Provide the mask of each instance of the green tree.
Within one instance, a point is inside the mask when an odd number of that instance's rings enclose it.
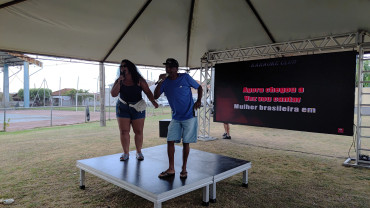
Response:
[[[47,88],[45,88],[45,96],[44,93],[44,88],[31,88],[29,91],[30,96],[30,100],[32,101],[36,100],[42,103],[43,105],[44,95],[45,97],[45,101],[50,101],[51,93],[52,95],[52,90]],[[19,89],[18,92],[18,96],[22,99],[20,100],[24,100],[24,89]]]
[[[18,93],[19,98],[22,100],[24,100],[24,90],[23,89],[19,89],[17,95]]]
[[[370,61],[368,60],[366,60],[362,63],[364,63],[364,71],[368,71],[370,72]],[[370,81],[370,73],[364,73],[363,74],[363,81]],[[357,63],[356,79],[356,86],[358,86],[358,74],[359,64]],[[363,83],[363,87],[370,87],[370,83]]]
[[[73,101],[75,101],[77,92],[77,90],[76,89],[72,89],[72,90],[67,91],[61,95],[66,96],[70,96]],[[84,98],[89,97],[93,97],[93,95],[85,95],[83,96],[78,96],[78,103],[81,104],[83,99]],[[89,91],[87,90],[80,89],[79,91],[78,89],[78,93],[89,93]]]

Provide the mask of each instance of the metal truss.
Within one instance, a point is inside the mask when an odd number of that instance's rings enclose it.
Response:
[[[207,85],[211,83],[210,81],[212,71],[211,69],[216,63],[231,62],[248,60],[272,58],[286,56],[292,56],[323,53],[353,50],[358,50],[359,54],[358,62],[360,67],[358,73],[359,79],[359,83],[364,83],[363,78],[363,74],[370,73],[370,71],[364,71],[363,61],[365,60],[364,55],[365,52],[370,52],[370,34],[364,31],[356,32],[302,40],[293,41],[257,46],[219,51],[206,52],[201,59],[201,81],[203,89],[203,99],[204,107],[198,112],[199,120],[199,140],[211,140],[215,139],[210,136],[210,111],[213,107],[213,103],[206,103],[207,99],[211,96],[213,88],[208,89]],[[361,147],[361,139],[365,138],[370,139],[370,134],[366,135],[360,130],[366,128],[370,129],[370,125],[366,126],[362,125],[362,116],[370,116],[361,113],[361,107],[367,106],[370,107],[370,104],[362,104],[362,96],[368,94],[370,97],[370,93],[362,93],[362,84],[359,84],[358,89],[358,94],[359,98],[357,108],[358,110],[356,132],[356,159],[349,158],[342,164],[348,166],[361,166],[370,167],[370,162],[362,160],[361,153],[363,151],[370,151],[370,148],[368,149]],[[354,160],[354,164],[350,163]]]
[[[355,33],[350,33],[309,39],[305,40],[301,40],[257,46],[242,48],[227,50],[211,52],[206,52],[202,59],[205,59],[209,62],[215,63],[219,62],[236,61],[267,58],[271,58],[284,56],[299,55],[303,55],[311,53],[318,53],[334,51],[339,51],[355,49],[357,48],[359,44],[365,40],[365,35],[368,39],[369,34],[365,32],[353,32]]]
[[[370,70],[365,70],[364,61],[370,60],[370,57],[365,57],[364,54],[370,52],[370,43],[363,43],[359,45],[358,52],[359,52],[358,61],[358,70],[357,74],[358,78],[358,85],[357,110],[357,119],[355,148],[356,150],[356,158],[349,158],[342,164],[346,166],[350,166],[370,168],[370,159],[369,161],[370,146],[365,148],[362,144],[362,140],[366,139],[369,140],[363,144],[369,144],[370,136],[370,122],[366,119],[363,120],[363,117],[369,117],[370,115],[365,110],[370,107],[370,103],[365,103],[364,101],[369,99],[362,99],[365,97],[369,97],[370,93],[363,91],[363,85],[366,83],[370,83],[369,81],[364,80],[365,76],[369,74]]]
[[[212,111],[213,106],[213,102],[207,102],[213,100],[211,99],[211,95],[212,93],[211,88],[209,88],[212,75],[212,63],[207,62],[203,62],[201,63],[200,74],[200,80],[202,88],[203,88],[202,105],[198,112],[198,139],[204,141],[215,140],[216,138],[211,137],[209,133],[210,133],[211,109]]]

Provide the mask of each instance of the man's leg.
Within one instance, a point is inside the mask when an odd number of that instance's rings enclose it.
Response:
[[[183,128],[183,159],[182,172],[180,173],[180,177],[182,178],[186,178],[187,176],[187,162],[190,151],[190,143],[195,143],[197,140],[197,129],[198,125],[197,118],[195,117],[190,119],[189,119],[182,122]]]
[[[227,136],[230,136],[230,128],[229,123],[224,123],[224,129]]]
[[[175,173],[174,161],[175,147],[175,141],[170,141],[173,139],[177,141],[178,140],[181,138],[181,130],[180,123],[173,119],[172,119],[170,123],[168,128],[167,143],[167,151],[169,162],[169,167],[166,171],[162,172],[159,176],[159,178],[164,178],[169,176],[173,176]]]
[[[173,173],[175,172],[174,163],[174,159],[175,147],[174,143],[176,142],[173,141],[168,141],[167,144],[167,150],[169,161],[169,167],[167,171],[169,173]]]
[[[183,143],[183,159],[182,172],[185,173],[187,172],[186,165],[187,167],[187,162],[190,150],[190,146],[189,143]]]
[[[157,176],[160,178],[165,178],[171,176],[173,176],[175,174],[174,161],[175,146],[174,143],[176,142],[172,141],[167,141],[167,151],[169,162],[169,168],[165,171],[164,171]]]

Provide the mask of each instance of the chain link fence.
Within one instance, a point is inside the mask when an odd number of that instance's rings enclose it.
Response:
[[[16,131],[41,127],[46,127],[67,125],[90,122],[100,122],[100,104],[91,105],[67,106],[56,106],[50,105],[50,106],[28,107],[30,108],[19,107],[13,102],[9,102],[5,103],[3,101],[0,107],[0,131]],[[146,113],[146,117],[172,113],[169,107],[160,107],[156,109],[152,106],[147,106]],[[115,105],[108,105],[106,108],[106,120],[116,119],[115,111],[116,113]],[[117,101],[111,101],[115,104]]]

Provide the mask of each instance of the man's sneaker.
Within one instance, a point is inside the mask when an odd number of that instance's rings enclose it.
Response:
[[[226,135],[222,138],[225,139],[231,139],[231,136],[228,136]]]
[[[227,135],[227,133],[224,133],[222,136],[223,139],[226,139]]]
[[[136,153],[136,158],[140,161],[144,160],[144,157],[142,153]]]

